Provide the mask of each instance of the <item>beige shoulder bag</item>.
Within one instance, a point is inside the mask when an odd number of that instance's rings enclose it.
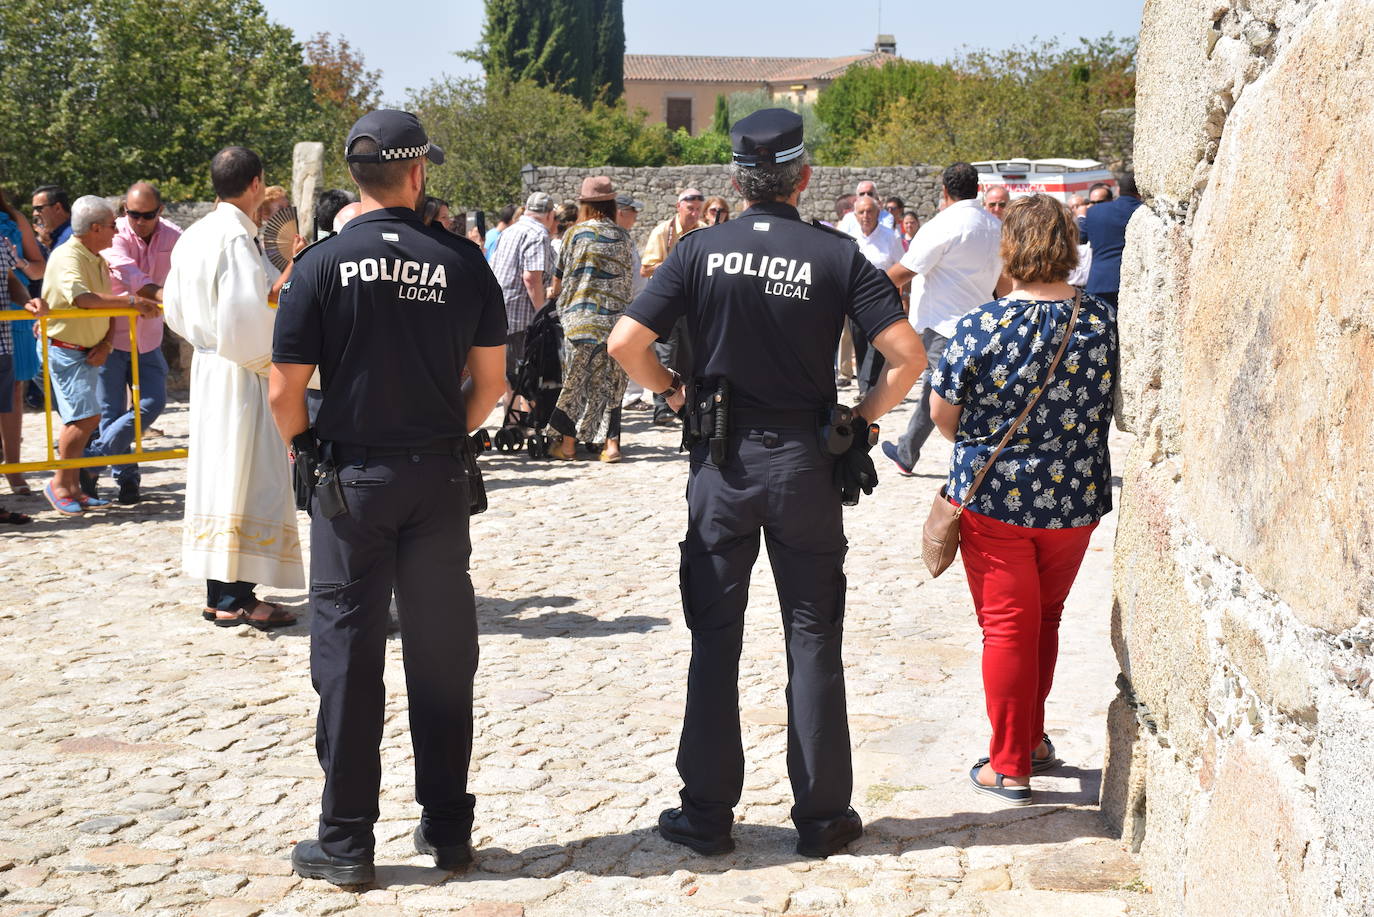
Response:
[[[1081,302],[1081,291],[1075,295],[1072,313],[1059,348],[1048,369],[1044,382],[1012,424],[991,456],[964,495],[961,505],[955,506],[948,498],[946,485],[937,493],[922,531],[922,546],[923,560],[933,577],[938,577],[951,565],[957,555],[960,538],[960,523],[964,506],[969,504],[987,474],[1048,387],[1074,332]]]

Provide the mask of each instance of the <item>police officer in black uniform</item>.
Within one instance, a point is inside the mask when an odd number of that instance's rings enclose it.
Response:
[[[734,184],[749,206],[742,215],[724,224],[686,234],[612,332],[609,349],[636,382],[667,397],[675,410],[691,399],[685,427],[703,435],[691,448],[687,535],[681,546],[680,589],[692,644],[684,724],[677,762],[683,785],[680,808],[665,810],[658,822],[663,837],[707,855],[732,850],[733,809],[742,794],[744,764],[739,721],[737,680],[749,580],[762,532],[771,560],[786,632],[789,770],[800,854],[823,858],[861,835],[862,823],[850,805],[852,774],[841,652],[845,586],[841,486],[869,491],[875,483],[867,425],[901,401],[925,364],[921,343],[904,315],[897,289],[861,255],[852,238],[800,220],[796,202],[810,179],[800,116],[784,109],[754,112],[731,128]],[[834,359],[845,319],[853,318],[889,361],[885,373],[849,418],[836,406]],[[697,347],[689,385],[658,363],[650,347],[683,315]]]
[[[484,420],[504,391],[505,310],[501,290],[477,246],[438,227],[423,226],[416,209],[423,200],[427,163],[444,161],[413,114],[382,109],[361,117],[350,131],[345,155],[365,209],[340,233],[303,250],[279,299],[270,383],[271,406],[281,434],[292,446],[299,473],[314,467],[311,529],[312,681],[320,697],[316,747],[325,776],[318,839],[299,842],[291,856],[296,874],[346,885],[372,882],[385,696],[383,672],[391,590],[399,605],[420,818],[414,837],[416,848],[447,869],[470,862],[474,797],[466,792],[472,740],[472,689],[478,658],[475,598],[467,567],[470,555],[469,512],[479,481],[469,479],[468,434]],[[324,393],[315,428],[307,432],[306,384],[318,364]]]

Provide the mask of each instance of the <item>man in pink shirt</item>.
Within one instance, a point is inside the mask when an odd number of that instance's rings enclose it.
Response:
[[[162,289],[170,267],[172,251],[182,232],[174,223],[161,216],[163,203],[157,187],[140,181],[127,189],[125,215],[116,221],[116,234],[110,248],[100,252],[112,271],[112,289],[116,294],[137,295],[162,302]],[[127,454],[133,448],[134,414],[127,395],[133,379],[128,317],[114,320],[113,351],[99,373],[98,396],[102,408],[99,431],[86,451],[91,455]],[[142,428],[145,432],[165,407],[168,366],[161,352],[163,321],[161,317],[138,319],[138,363]],[[119,486],[118,502],[125,505],[141,501],[139,465],[129,464],[114,467],[114,477]],[[95,490],[95,469],[81,481],[88,493]]]

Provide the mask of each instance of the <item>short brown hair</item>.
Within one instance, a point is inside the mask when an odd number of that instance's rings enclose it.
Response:
[[[348,162],[347,166],[351,177],[360,189],[374,195],[395,190],[402,186],[415,159],[402,159],[382,162]],[[376,141],[368,137],[359,137],[348,150],[350,154],[354,153],[367,154],[376,153],[380,148]]]
[[[577,220],[581,222],[592,220],[606,220],[615,222],[617,204],[614,199],[602,201],[582,201],[579,205]]]
[[[1014,280],[1029,283],[1062,282],[1078,264],[1078,230],[1076,220],[1067,207],[1046,194],[1035,194],[1013,200],[1007,208],[1003,217],[1000,253],[1004,272]]]

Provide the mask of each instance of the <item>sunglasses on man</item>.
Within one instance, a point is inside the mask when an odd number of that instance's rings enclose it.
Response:
[[[680,198],[680,202],[700,202],[705,200],[704,196],[700,195],[691,195]]]
[[[160,207],[152,211],[145,212],[126,209],[125,214],[129,219],[144,221],[148,221],[156,219],[161,209]]]

